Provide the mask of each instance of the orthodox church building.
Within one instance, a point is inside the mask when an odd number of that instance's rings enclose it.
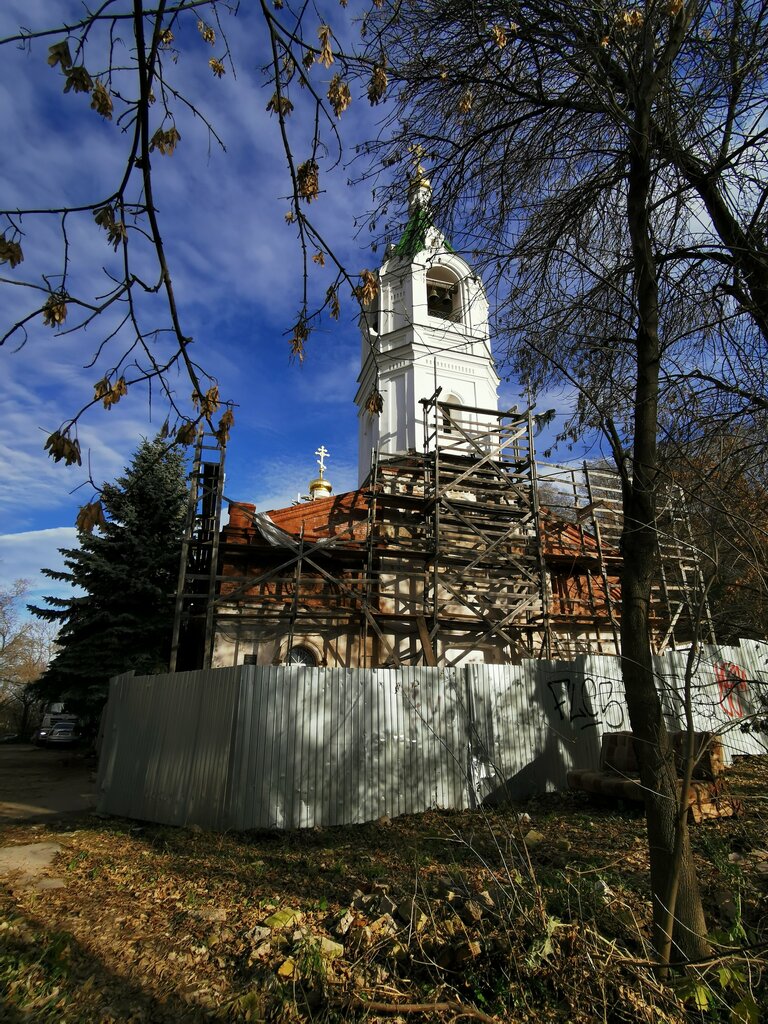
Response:
[[[319,471],[305,500],[286,508],[261,512],[249,503],[232,503],[215,551],[216,583],[209,609],[206,663],[219,667],[245,662],[359,668],[409,665],[503,664],[531,657],[570,657],[582,651],[616,651],[620,603],[618,584],[618,527],[609,529],[609,517],[595,518],[594,507],[610,508],[611,497],[590,504],[588,517],[560,516],[540,505],[531,412],[498,409],[498,378],[490,348],[487,299],[481,279],[431,222],[429,185],[419,171],[409,187],[409,221],[398,243],[389,247],[377,275],[378,291],[361,316],[361,366],[356,397],[359,422],[359,488],[336,496],[326,475],[324,447],[317,449]]]
[[[230,503],[228,525],[218,530],[222,468],[197,456],[198,514],[188,538],[186,581],[179,585],[173,661],[179,668],[257,663],[356,668],[515,663],[527,658],[572,658],[580,653],[615,653],[619,650],[621,495],[614,473],[585,465],[581,471],[536,463],[532,412],[498,408],[498,376],[490,348],[487,297],[480,277],[431,222],[429,185],[419,168],[409,188],[409,220],[398,243],[390,246],[378,271],[376,295],[361,314],[361,366],[356,397],[359,425],[359,487],[336,495],[326,474],[324,446],[317,449],[319,471],[306,498],[287,508],[263,511],[246,502]],[[694,571],[682,556],[673,514],[665,530],[662,511],[659,521],[661,574],[653,596],[651,619],[656,651],[685,642]]]

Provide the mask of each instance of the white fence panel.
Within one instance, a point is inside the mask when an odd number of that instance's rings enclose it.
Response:
[[[463,714],[455,699],[456,687],[442,670],[420,668],[367,671],[245,666],[241,672],[240,695],[227,800],[227,824],[234,828],[288,828],[361,822],[399,813],[414,813],[434,806],[455,807],[467,805],[464,771],[466,744]]]
[[[153,677],[122,676],[112,681],[102,744],[102,756],[97,783],[99,807],[113,814],[180,825],[195,823],[212,828],[221,827],[239,671],[233,668],[219,671],[212,686],[209,673],[189,672]]]
[[[295,666],[248,666],[152,677],[122,676],[112,680],[105,716],[98,784],[101,812],[180,825],[193,823],[212,828],[292,828],[355,823],[437,807],[463,809],[479,802],[564,789],[569,768],[597,768],[602,733],[629,729],[619,658],[585,655],[574,662],[530,661],[518,666],[471,665],[452,669],[417,667],[372,670],[312,669]],[[694,670],[692,690],[695,728],[720,733],[729,760],[734,754],[766,753],[768,744],[768,645],[744,641],[739,648],[703,648]],[[683,727],[686,652],[671,652],[653,662],[666,717],[671,728]]]
[[[555,722],[550,715],[552,705],[547,687],[548,680],[561,677],[557,662],[529,661],[520,666],[469,666],[470,686],[470,733],[471,759],[475,791],[479,799],[519,798],[565,786],[564,739],[558,718]]]

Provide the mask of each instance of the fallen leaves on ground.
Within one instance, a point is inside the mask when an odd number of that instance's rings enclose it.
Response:
[[[648,965],[648,862],[643,818],[636,808],[589,802],[582,793],[540,797],[518,807],[468,812],[433,812],[356,826],[288,832],[221,834],[88,816],[64,826],[17,825],[5,830],[4,845],[55,840],[64,848],[54,868],[67,887],[42,891],[5,884],[0,893],[0,979],[16,1019],[71,1022],[330,1021],[454,1020],[460,1017],[515,1022],[684,1021],[687,1013],[672,991],[656,982]],[[731,788],[746,801],[745,816],[698,825],[692,832],[710,921],[726,932],[737,925],[754,937],[763,933],[768,896],[768,758],[740,759],[729,773]]]

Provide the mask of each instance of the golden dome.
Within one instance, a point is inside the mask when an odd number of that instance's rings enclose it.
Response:
[[[327,497],[331,495],[333,490],[331,483],[321,476],[311,481],[309,485],[309,493],[312,500],[319,498]]]

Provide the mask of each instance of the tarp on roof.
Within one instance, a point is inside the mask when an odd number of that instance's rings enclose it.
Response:
[[[299,547],[299,541],[293,536],[276,525],[265,512],[255,512],[252,517],[254,525],[264,540],[274,547],[284,547],[296,552]],[[319,538],[312,538],[312,547],[333,547],[337,542],[337,538],[333,537]]]

